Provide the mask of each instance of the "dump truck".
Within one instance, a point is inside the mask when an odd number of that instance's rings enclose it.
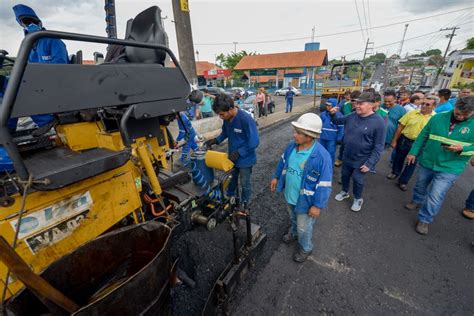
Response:
[[[250,212],[241,206],[238,198],[226,196],[226,189],[232,176],[233,166],[226,153],[201,148],[191,155],[189,164],[176,168],[173,164],[173,138],[167,126],[189,108],[190,84],[173,53],[166,45],[159,7],[154,6],[142,12],[129,22],[125,39],[118,39],[54,31],[38,31],[25,36],[13,65],[0,108],[0,144],[11,159],[14,171],[2,173],[0,181],[0,285],[2,310],[11,315],[64,314],[85,315],[95,314],[108,315],[167,315],[170,311],[170,288],[190,278],[179,275],[179,261],[187,258],[171,258],[170,249],[174,235],[204,226],[203,235],[218,225],[228,225],[227,233],[232,235],[233,259],[219,277],[208,297],[203,313],[208,315],[223,311],[234,288],[254,262],[266,239],[259,226],[251,222]],[[76,64],[46,64],[28,63],[28,55],[37,40],[44,37],[109,45],[109,54],[103,64],[85,65],[76,57]],[[13,131],[8,126],[9,119],[27,117],[40,114],[54,114],[54,123],[48,131],[34,127]]]

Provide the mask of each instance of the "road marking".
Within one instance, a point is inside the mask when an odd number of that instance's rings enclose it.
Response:
[[[391,289],[391,290],[384,287],[383,293],[391,298],[396,300],[408,306],[417,310],[418,310],[422,309],[406,295],[404,296],[400,290],[396,289]]]
[[[353,269],[345,265],[334,258],[330,259],[329,262],[323,262],[318,260],[312,256],[309,256],[308,259],[312,262],[322,267],[324,267],[332,270],[339,273],[349,273],[353,272]]]

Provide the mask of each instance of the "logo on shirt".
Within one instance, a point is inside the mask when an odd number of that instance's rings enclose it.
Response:
[[[295,176],[302,177],[303,175],[303,171],[299,171],[289,166],[287,170],[287,173]]]
[[[45,61],[47,61],[52,60],[52,56],[50,55],[45,55],[41,56],[41,59]]]
[[[466,134],[470,133],[470,129],[467,127],[465,127],[460,130],[461,134]]]
[[[234,132],[238,133],[242,133],[242,130],[240,129],[234,128]]]

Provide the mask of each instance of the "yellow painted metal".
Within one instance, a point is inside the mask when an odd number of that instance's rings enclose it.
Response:
[[[96,135],[99,130],[99,125],[95,122],[82,122],[80,123],[68,124],[56,126],[56,131],[63,144],[72,150],[76,151],[80,151],[84,150],[98,147],[98,143]]]
[[[125,217],[142,207],[139,192],[141,188],[141,181],[138,169],[131,161],[123,166],[58,190],[52,191],[37,191],[29,194],[26,199],[26,212],[23,217],[22,223],[26,223],[26,228],[30,224],[34,223],[33,219],[43,218],[44,226],[40,226],[29,235],[21,234],[17,246],[16,251],[31,267],[38,274],[53,262],[87,242],[102,234]],[[11,244],[14,238],[15,226],[21,202],[21,196],[17,194],[13,205],[7,208],[0,208],[0,234]],[[87,205],[88,210],[81,210],[80,214],[74,213],[72,217],[64,217],[63,203],[78,195],[90,197],[91,203]],[[13,295],[23,287],[20,281],[15,280],[9,284],[7,297]],[[0,261],[0,289],[5,282],[6,268]],[[45,220],[49,215],[50,221]]]
[[[150,156],[151,156],[151,148],[147,144],[145,138],[139,138],[133,146],[136,146],[136,151],[140,159],[142,166],[145,170],[151,185],[153,191],[156,195],[160,195],[162,192],[161,186],[159,183],[158,178],[154,170]]]
[[[211,168],[227,172],[228,171],[234,167],[234,163],[230,160],[229,161],[228,156],[226,153],[208,150],[206,153],[205,158],[206,165]]]
[[[119,132],[115,132],[109,133],[100,131],[101,132],[98,132],[96,138],[97,136],[98,147],[102,148],[106,148],[115,151],[121,151],[125,149],[125,147],[123,143],[121,135]]]

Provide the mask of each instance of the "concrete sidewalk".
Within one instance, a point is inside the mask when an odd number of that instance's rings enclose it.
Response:
[[[286,113],[282,110],[283,111],[278,111],[265,117],[257,119],[258,129],[261,130],[294,116],[297,116],[310,110],[314,108],[313,101],[302,104],[294,106],[292,113]],[[221,130],[222,124],[222,120],[218,116],[214,116],[214,117],[193,121],[192,120],[192,124],[198,134],[202,136],[206,139],[214,138],[219,135]],[[177,123],[178,122],[174,121],[170,124],[169,129],[174,138],[178,135],[178,128]],[[320,109],[319,108],[319,97],[316,101],[316,108]]]

